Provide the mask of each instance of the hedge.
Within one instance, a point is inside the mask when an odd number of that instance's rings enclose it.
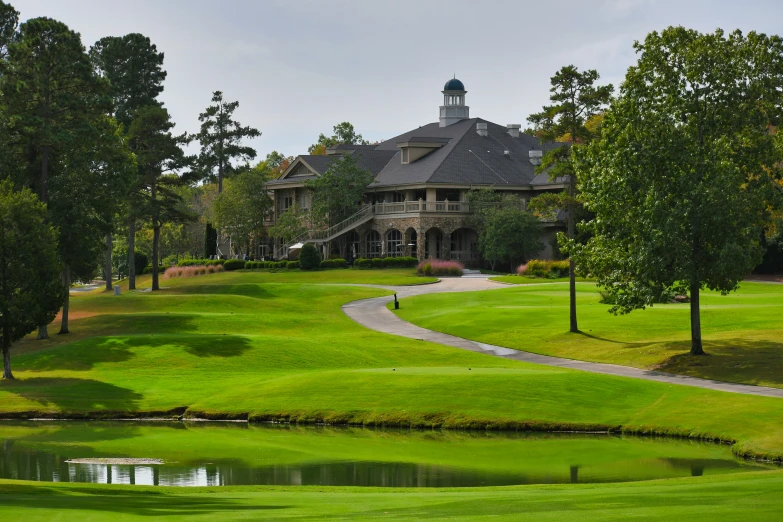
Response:
[[[288,269],[295,269],[300,268],[300,264],[299,261],[288,261],[283,263],[285,263],[285,268]]]
[[[334,259],[330,259],[324,260],[320,262],[320,268],[325,269],[343,269],[348,267],[346,260],[341,258]]]
[[[240,259],[230,259],[224,261],[223,266],[226,271],[231,271],[245,268],[245,261]]]

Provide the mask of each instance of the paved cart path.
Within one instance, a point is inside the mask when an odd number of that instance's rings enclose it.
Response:
[[[589,362],[543,355],[482,343],[422,328],[401,319],[385,307],[392,300],[391,296],[355,301],[341,307],[345,314],[358,323],[370,329],[389,334],[437,343],[458,348],[524,362],[581,370],[596,373],[620,376],[742,394],[783,398],[783,389],[724,382],[618,365]],[[378,285],[355,285],[387,289],[397,293],[399,299],[413,296],[433,293],[481,291],[508,288],[506,285],[490,281],[488,277],[469,276],[471,277],[441,279],[440,283],[398,287]]]

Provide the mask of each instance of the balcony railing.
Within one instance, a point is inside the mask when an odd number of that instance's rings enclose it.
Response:
[[[399,214],[434,213],[460,213],[465,214],[470,213],[470,206],[468,202],[458,201],[451,202],[447,200],[443,201],[420,201],[411,201],[388,203],[376,203],[374,206],[374,214],[379,215]]]

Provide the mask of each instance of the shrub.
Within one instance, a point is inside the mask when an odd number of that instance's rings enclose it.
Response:
[[[521,276],[525,275],[528,269],[528,264],[526,263],[517,267],[516,274],[520,276]]]
[[[288,269],[295,269],[300,268],[300,262],[298,261],[289,261],[285,262],[285,268]]]
[[[434,260],[427,260],[423,261],[417,265],[417,272],[419,275],[448,276],[462,276],[463,273],[464,265],[458,261]]]
[[[372,268],[382,268],[386,267],[385,260],[381,258],[374,258],[372,259],[371,260],[371,264]]]
[[[332,259],[324,260],[320,262],[320,268],[327,269],[341,269],[347,268],[347,261],[341,258],[336,259]]]
[[[144,267],[142,272],[140,273],[143,274],[151,274],[152,272],[152,265],[148,265]]]
[[[412,268],[418,265],[418,259],[413,257],[388,257],[383,259],[384,263],[387,268],[391,267],[404,268]]]
[[[263,268],[263,262],[259,261],[247,261],[245,264],[245,269],[249,269],[253,270]]]
[[[321,259],[315,245],[307,243],[302,248],[299,257],[299,265],[302,270],[314,270],[320,267]]]
[[[230,259],[224,261],[223,266],[226,271],[231,271],[245,268],[245,261],[240,259]]]
[[[569,274],[569,260],[550,261],[540,260],[531,260],[525,265],[520,266],[517,270],[517,275],[523,275],[551,279],[568,276]],[[520,271],[523,266],[527,268],[521,273]]]
[[[187,278],[220,272],[224,270],[223,266],[219,265],[214,265],[208,266],[202,265],[198,266],[191,265],[179,267],[181,266],[170,267],[163,273],[162,278],[164,279],[177,278]]]
[[[362,258],[358,258],[354,261],[354,265],[353,263],[354,268],[372,268],[372,260],[370,259]]]

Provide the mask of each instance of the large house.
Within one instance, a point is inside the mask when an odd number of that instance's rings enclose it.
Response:
[[[287,257],[292,249],[308,242],[318,244],[326,255],[336,241],[347,246],[348,256],[367,258],[397,256],[459,260],[471,266],[481,262],[477,247],[477,233],[467,225],[471,211],[465,197],[469,191],[487,187],[517,195],[523,209],[530,198],[542,191],[561,191],[567,186],[567,178],[550,180],[547,173],[535,173],[546,147],[535,137],[520,132],[521,124],[503,126],[478,118],[471,118],[465,101],[466,91],[461,81],[452,79],[445,83],[439,121],[415,129],[375,145],[342,145],[328,149],[326,156],[310,155],[298,156],[278,179],[268,182],[267,187],[273,195],[274,209],[270,224],[295,204],[301,211],[310,208],[311,195],[304,183],[322,174],[339,155],[354,154],[359,166],[373,173],[376,179],[367,189],[364,203],[351,218],[326,230],[313,231],[287,244],[279,240],[274,240],[273,255],[278,258]],[[543,258],[551,257],[555,232],[562,229],[562,221],[546,223],[545,250],[538,255]]]

